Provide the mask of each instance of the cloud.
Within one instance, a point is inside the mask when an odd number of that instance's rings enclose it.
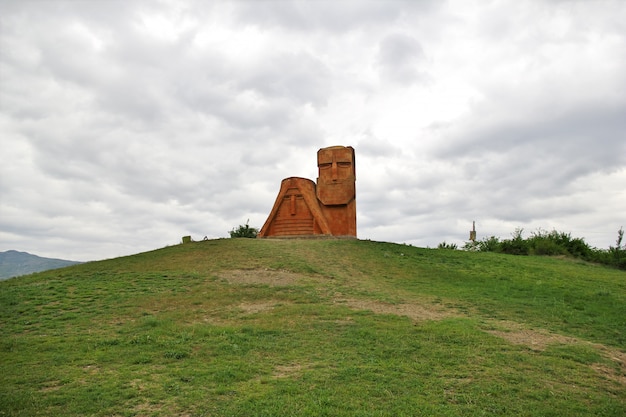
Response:
[[[400,33],[394,33],[386,37],[380,42],[379,47],[377,61],[380,70],[381,76],[384,80],[394,82],[406,86],[416,81],[426,79],[427,75],[419,69],[425,64],[425,55],[423,49],[418,41],[412,37],[408,35]]]
[[[317,178],[316,150],[327,145],[352,145],[356,149],[358,236],[434,247],[442,241],[461,243],[475,219],[481,233],[506,236],[517,227],[579,231],[599,247],[614,243],[614,233],[623,223],[625,159],[626,33],[622,2],[605,1],[600,8],[585,2],[437,2],[173,1],[146,2],[132,1],[82,2],[56,0],[44,2],[4,1],[0,6],[0,119],[3,160],[0,172],[0,250],[17,249],[52,257],[85,260],[128,254],[176,243],[182,235],[221,237],[238,224],[263,225],[284,177]]]
[[[271,98],[280,98],[289,100],[300,105],[309,103],[315,106],[324,105],[328,99],[331,89],[328,70],[322,62],[309,54],[300,53],[298,54],[287,54],[269,57],[258,65],[242,84],[242,88],[251,88]]]
[[[353,30],[359,30],[364,26],[368,27],[388,25],[401,18],[409,11],[426,11],[435,6],[437,2],[431,1],[414,2],[410,1],[396,1],[384,2],[365,0],[367,1],[344,1],[340,2],[330,1],[309,2],[302,0],[288,2],[276,1],[255,2],[239,9],[235,12],[241,20],[246,23],[280,28],[285,30],[301,32],[324,31],[339,33],[344,33]]]

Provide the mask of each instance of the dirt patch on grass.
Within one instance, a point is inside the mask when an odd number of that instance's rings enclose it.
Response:
[[[529,329],[525,328],[519,323],[508,321],[500,321],[495,324],[495,329],[487,329],[486,332],[504,339],[513,344],[527,346],[534,350],[540,351],[545,349],[547,346],[555,344],[570,344],[581,343],[580,339],[575,338],[552,333],[545,330],[537,329]]]
[[[94,365],[86,365],[81,368],[85,371],[85,372],[91,375],[94,375],[99,373],[100,372],[100,368],[98,366]]]
[[[615,368],[604,364],[593,364],[589,366],[607,379],[614,381],[622,385],[626,384],[626,353],[616,349],[601,344],[593,343],[573,337],[557,334],[541,329],[528,329],[519,323],[508,321],[489,322],[489,329],[482,329],[488,333],[502,338],[513,344],[528,346],[533,350],[540,351],[545,350],[548,346],[557,344],[572,345],[587,345],[597,350],[606,358],[614,362]],[[415,321],[440,320],[451,317],[463,317],[463,314],[453,309],[448,309],[434,305],[411,303],[394,304],[371,300],[344,298],[335,298],[333,303],[345,305],[352,309],[359,310],[368,310],[378,314],[391,314],[409,317]]]
[[[241,303],[237,306],[246,314],[252,314],[265,312],[274,309],[276,305],[284,302],[268,300],[270,301],[258,302]]]
[[[592,369],[594,369],[597,373],[601,375],[605,378],[616,382],[623,386],[626,386],[626,369],[624,366],[624,362],[622,362],[621,372],[616,372],[616,370],[604,364],[594,364],[590,365]]]
[[[529,329],[525,328],[519,323],[507,321],[500,321],[493,327],[497,328],[485,330],[486,332],[504,339],[513,344],[528,346],[532,349],[538,351],[544,351],[548,346],[557,344],[570,345],[585,345],[591,347],[599,352],[603,356],[613,362],[617,366],[611,367],[604,364],[596,363],[589,366],[607,379],[626,385],[626,353],[611,347],[596,343],[589,342],[578,338],[551,333],[546,330],[540,329]]]
[[[606,378],[617,382],[623,386],[626,386],[626,353],[600,344],[590,344],[595,348],[601,352],[604,357],[610,360],[617,365],[617,369],[609,367],[605,364],[596,364],[590,365],[594,370]]]
[[[147,417],[152,416],[156,413],[162,412],[163,406],[160,404],[153,404],[147,401],[136,405],[134,408],[135,415],[138,417]]]
[[[260,284],[272,286],[287,286],[299,283],[310,277],[304,275],[282,270],[260,269],[255,269],[251,270],[237,270],[223,271],[217,276],[231,284],[245,284],[249,285]]]
[[[63,384],[62,381],[58,380],[52,380],[54,381],[49,381],[45,382],[43,387],[40,390],[40,392],[45,393],[59,390]]]
[[[278,379],[289,378],[300,375],[305,366],[298,364],[292,364],[288,365],[280,365],[275,367],[274,371],[272,376]]]
[[[391,304],[373,300],[347,299],[334,299],[335,304],[343,304],[352,309],[359,310],[369,310],[377,314],[391,314],[409,317],[413,320],[417,321],[432,320],[439,320],[450,317],[458,317],[462,315],[454,310],[448,309],[433,305],[424,305],[412,303]]]

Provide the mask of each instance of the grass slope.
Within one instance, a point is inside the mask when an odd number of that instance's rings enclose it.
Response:
[[[202,416],[490,416],[626,416],[626,276],[625,272],[570,260],[429,249],[379,242],[343,240],[275,240],[225,239],[175,246],[127,257],[89,263],[0,282],[0,416]]]

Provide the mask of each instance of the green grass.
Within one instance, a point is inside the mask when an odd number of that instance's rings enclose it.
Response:
[[[0,416],[398,416],[626,416],[626,272],[571,260],[430,249],[378,242],[343,240],[278,240],[224,239],[174,246],[132,256],[85,264],[0,282]]]

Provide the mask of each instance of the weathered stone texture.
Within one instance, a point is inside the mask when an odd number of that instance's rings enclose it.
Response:
[[[280,190],[271,212],[257,236],[261,237],[334,236],[356,237],[356,221],[355,158],[353,147],[334,146],[320,149],[317,154],[319,174],[316,184],[309,179],[294,177],[287,178],[282,181]]]

